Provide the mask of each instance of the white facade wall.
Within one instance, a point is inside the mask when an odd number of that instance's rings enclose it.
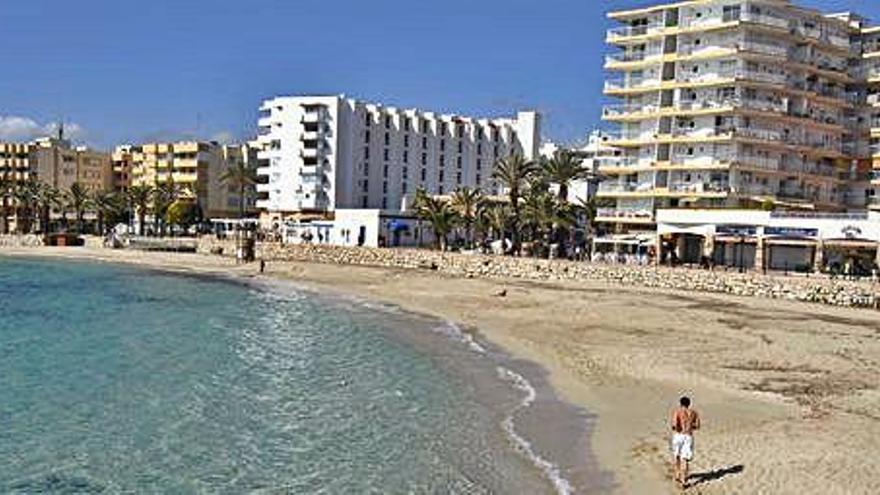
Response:
[[[491,177],[494,162],[513,153],[520,153],[530,159],[537,157],[540,132],[540,116],[534,112],[520,112],[515,119],[478,119],[395,108],[362,102],[340,96],[306,97],[282,97],[266,100],[260,107],[260,135],[253,144],[259,149],[259,173],[268,180],[257,189],[263,194],[257,206],[276,219],[304,212],[326,213],[341,209],[361,208],[396,211],[421,187],[434,194],[449,193],[462,186],[478,187],[487,193],[494,193],[497,187]]]

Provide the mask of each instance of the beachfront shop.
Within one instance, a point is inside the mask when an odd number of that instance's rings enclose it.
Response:
[[[376,209],[337,209],[332,218],[307,220],[289,220],[284,222],[283,241],[289,244],[318,244],[342,246],[388,247],[411,247],[429,245],[434,242],[434,236],[429,224],[412,215],[392,214]]]
[[[668,255],[674,263],[707,265],[737,269],[741,271],[822,272],[842,275],[861,276],[874,275],[880,255],[880,215],[872,213],[771,212],[748,210],[720,210],[658,210],[658,236],[665,253],[661,253],[661,259]]]

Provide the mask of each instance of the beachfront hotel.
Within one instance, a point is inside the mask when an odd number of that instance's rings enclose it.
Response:
[[[868,185],[869,161],[866,123],[880,125],[876,114],[867,120],[859,112],[866,100],[877,106],[880,61],[874,29],[865,29],[863,20],[852,14],[827,15],[784,1],[698,0],[609,13],[610,18],[620,23],[606,34],[613,51],[606,59],[605,95],[617,102],[604,108],[603,119],[617,127],[612,144],[622,151],[621,160],[600,170],[608,178],[597,194],[615,204],[597,219],[616,233],[654,230],[658,208],[728,208],[839,211],[865,207],[874,194]],[[867,80],[874,81],[874,96],[868,97],[864,89]],[[874,128],[874,150],[878,134]]]
[[[288,220],[331,218],[334,211],[345,209],[364,209],[386,211],[402,211],[420,187],[433,194],[447,194],[462,186],[481,188],[486,193],[496,193],[497,185],[491,176],[496,160],[519,152],[529,159],[537,157],[540,135],[540,116],[535,112],[519,112],[515,118],[481,119],[398,108],[364,102],[340,96],[286,96],[264,100],[259,111],[259,136],[250,144],[258,150],[258,172],[265,182],[257,185],[263,225],[276,227]]]
[[[154,187],[171,181],[182,189],[184,196],[197,202],[205,218],[225,218],[238,216],[240,202],[245,201],[245,212],[255,213],[254,194],[240,198],[238,187],[222,182],[222,176],[227,170],[239,164],[252,166],[256,159],[255,151],[245,145],[222,145],[215,142],[195,141],[182,141],[118,146],[113,153],[113,166],[118,189],[141,185]]]

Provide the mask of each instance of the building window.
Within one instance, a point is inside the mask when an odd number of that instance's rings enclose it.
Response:
[[[370,114],[368,111],[365,115],[365,125],[368,127],[370,127],[372,123],[372,119]]]
[[[426,172],[427,172],[425,168],[422,168],[420,173],[421,177],[420,179],[423,183],[426,179]]]
[[[421,132],[425,134],[427,134],[429,131],[429,125],[428,121],[422,121]]]
[[[382,191],[383,189],[383,194],[387,194],[388,190],[388,184],[387,182],[383,182],[383,186]]]
[[[386,161],[390,160],[389,159],[389,149],[387,148],[386,147],[383,151],[383,159]]]
[[[404,150],[403,153],[403,161],[404,163],[408,163],[408,150]]]
[[[402,194],[407,194],[408,191],[407,184],[405,181],[401,186],[401,190]]]
[[[496,159],[499,155],[499,146],[497,145],[495,145],[493,150],[493,154]]]
[[[422,149],[426,149],[427,147],[427,137],[423,137],[422,140]]]
[[[440,184],[438,190],[438,194],[442,195],[443,193],[444,195],[444,188],[442,184]]]
[[[384,142],[387,147],[390,143],[390,134],[387,132],[385,132],[384,137]]]
[[[382,200],[382,209],[387,209],[387,197],[383,197]]]
[[[404,181],[408,179],[408,169],[407,167],[403,167],[402,172],[402,178]]]
[[[445,136],[448,132],[448,125],[446,122],[442,122],[440,128],[440,134]]]
[[[386,116],[385,119],[385,127],[386,129],[390,129],[391,127],[391,118],[390,116]]]
[[[421,156],[421,163],[422,165],[426,165],[427,163],[427,153],[422,153]]]
[[[462,166],[463,161],[461,156],[458,156],[456,162],[457,160],[457,166],[459,169],[463,167]]]
[[[366,131],[365,132],[365,144],[369,144],[370,142],[370,136],[371,138],[370,131],[368,130]]]
[[[439,160],[439,164],[441,167],[445,166],[445,155],[440,155]]]
[[[456,176],[456,181],[459,186],[462,182],[462,173],[460,172],[458,172]]]
[[[440,144],[440,149],[441,151],[445,151],[445,143],[446,145],[445,139],[441,139]]]
[[[404,145],[405,147],[409,147],[409,136],[407,133],[404,137]]]
[[[365,178],[362,182],[362,192],[367,193],[368,191],[368,180],[366,179]]]
[[[482,162],[482,161],[479,157],[476,161],[476,170],[481,170]]]
[[[463,153],[463,142],[459,141],[458,144],[458,153]]]
[[[439,173],[439,179],[438,177],[439,182],[443,182],[445,177],[444,170],[440,170]]]
[[[363,173],[364,175],[368,175],[369,173],[369,163],[364,163],[363,166]]]
[[[479,185],[481,182],[481,175],[478,173],[476,176],[476,183]]]
[[[411,126],[412,122],[410,117],[405,117],[403,122],[403,126],[405,131],[409,131],[411,128]]]
[[[383,166],[383,177],[387,178],[388,176],[389,167],[387,164]]]
[[[363,195],[361,203],[362,204],[362,208],[367,208],[368,206],[368,197]]]
[[[369,147],[364,147],[364,159],[366,160],[370,158]]]
[[[477,138],[478,140],[482,140],[484,137],[484,131],[482,127],[478,127],[480,128],[477,128]]]
[[[477,154],[480,155],[482,154],[482,144],[480,143],[478,143],[477,148]]]
[[[464,125],[462,124],[458,124],[456,129],[457,135],[458,138],[462,138],[464,135]]]

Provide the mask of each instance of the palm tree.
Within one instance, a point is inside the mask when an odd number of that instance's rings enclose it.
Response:
[[[97,230],[99,235],[104,235],[105,225],[108,221],[112,224],[118,219],[125,208],[124,200],[118,193],[111,191],[99,191],[94,193],[91,199],[92,204],[95,209],[97,220]]]
[[[74,211],[76,221],[77,233],[82,234],[84,230],[84,215],[86,210],[91,207],[91,196],[88,190],[83,187],[78,182],[74,182],[67,193],[67,206]]]
[[[582,159],[567,150],[559,150],[554,153],[552,158],[542,161],[541,166],[541,174],[549,183],[558,185],[557,197],[561,203],[568,202],[568,192],[572,183],[579,180],[583,180],[589,178],[590,172],[582,163]]]
[[[560,208],[567,208],[569,204],[568,199],[570,186],[573,182],[590,178],[592,174],[582,163],[582,159],[567,150],[557,150],[552,158],[542,161],[541,175],[548,183],[557,185],[557,196]],[[564,256],[567,250],[566,240],[574,244],[574,230],[559,226],[553,231],[553,236],[560,247],[560,254]]]
[[[152,207],[154,218],[154,230],[159,232],[161,227],[161,236],[165,236],[165,229],[168,223],[168,213],[169,209],[174,202],[183,195],[184,191],[182,187],[172,180],[168,180],[170,181],[159,183],[153,191],[152,200]]]
[[[492,203],[483,208],[478,222],[481,228],[487,233],[491,234],[497,240],[504,240],[510,221],[511,215],[511,208],[506,203]]]
[[[537,168],[533,161],[527,160],[520,154],[515,153],[496,162],[492,176],[499,181],[506,188],[512,211],[512,242],[514,251],[518,253],[520,241],[521,212],[520,199],[524,190],[528,187],[528,180],[535,175]]]
[[[14,198],[14,192],[15,184],[14,180],[3,175],[0,178],[0,216],[2,216],[2,225],[3,223],[2,234],[9,234],[9,214]]]
[[[40,228],[44,234],[49,234],[50,228],[51,213],[53,209],[60,209],[63,204],[64,196],[61,191],[50,185],[41,183],[37,185],[35,192],[34,217],[39,216]]]
[[[448,202],[434,197],[428,194],[421,188],[416,194],[414,205],[417,212],[420,218],[429,222],[432,226],[434,232],[436,246],[442,251],[447,250],[447,236],[455,227],[458,221],[458,218],[455,211]]]
[[[22,234],[31,232],[34,225],[32,221],[39,199],[41,184],[35,177],[30,177],[14,191],[14,200],[16,204],[14,208],[18,233]]]
[[[481,190],[467,187],[461,187],[456,190],[453,195],[451,201],[451,205],[461,220],[465,230],[465,238],[469,247],[473,247],[474,242],[473,227],[484,205],[485,200]]]
[[[238,188],[239,196],[239,218],[243,218],[245,213],[245,208],[247,201],[247,194],[250,190],[257,182],[257,175],[256,168],[240,162],[229,168],[219,178],[224,184],[231,185]]]
[[[145,184],[143,185],[134,185],[130,187],[127,193],[127,197],[129,202],[130,208],[135,211],[138,217],[138,235],[144,236],[144,227],[146,214],[150,207],[152,198],[154,194],[154,188]]]

